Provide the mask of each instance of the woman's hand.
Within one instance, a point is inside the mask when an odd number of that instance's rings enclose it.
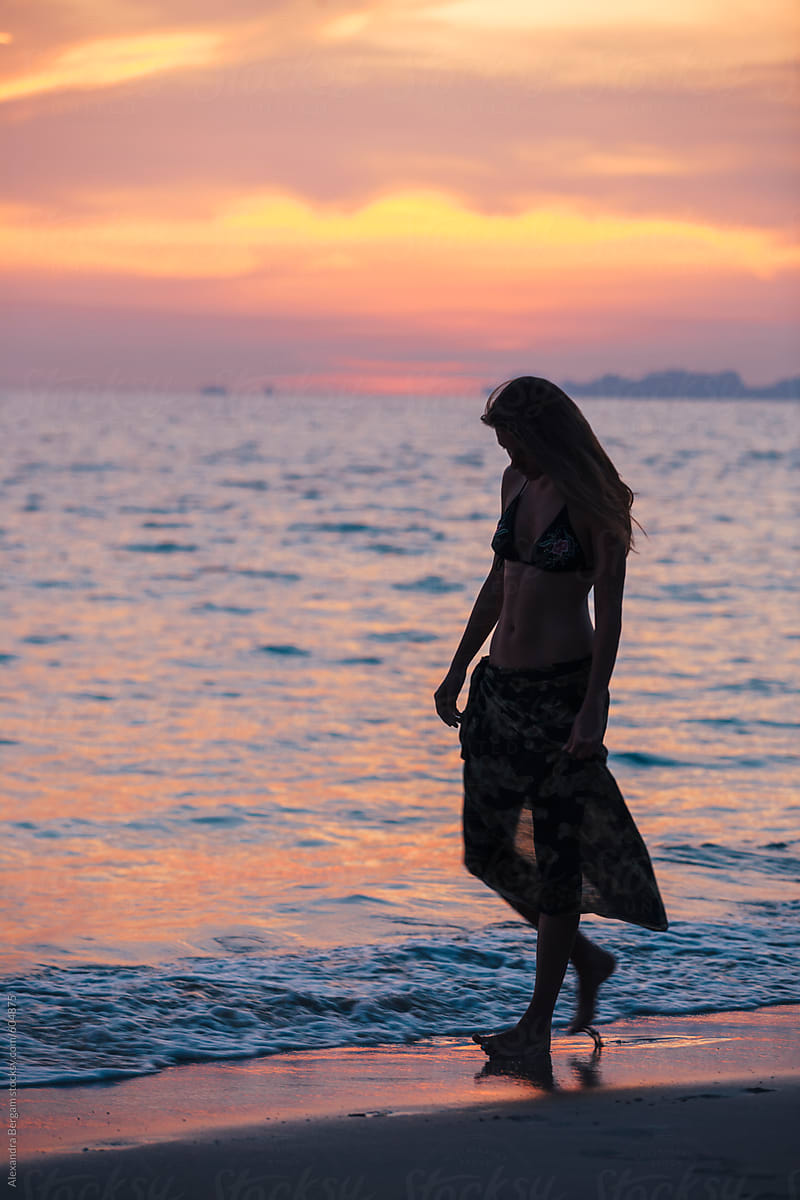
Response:
[[[454,671],[451,669],[434,694],[434,699],[437,713],[444,723],[450,726],[458,726],[462,715],[456,707],[457,700],[465,679],[465,672]]]
[[[601,697],[592,700],[587,697],[584,701],[574,720],[569,738],[562,748],[565,752],[578,759],[586,759],[598,753],[602,746],[604,730],[605,700]]]

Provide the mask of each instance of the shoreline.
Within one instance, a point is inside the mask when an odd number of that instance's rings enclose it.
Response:
[[[598,1056],[589,1037],[554,1037],[552,1088],[514,1067],[493,1071],[479,1047],[463,1039],[444,1038],[402,1047],[355,1048],[275,1055],[261,1059],[168,1068],[157,1075],[82,1087],[26,1089],[20,1093],[19,1151],[14,1193],[35,1200],[800,1200],[800,1161],[795,1118],[800,1107],[800,1004],[678,1018],[643,1017],[601,1026],[604,1045]]]
[[[499,1105],[501,1109],[560,1104],[590,1090],[597,1097],[625,1091],[677,1087],[800,1088],[800,1003],[767,1008],[686,1016],[642,1016],[599,1026],[604,1047],[598,1056],[587,1033],[572,1037],[553,1036],[553,1085],[510,1067],[495,1067],[468,1038],[438,1038],[403,1046],[354,1046],[166,1068],[159,1073],[118,1081],[67,1086],[24,1088],[18,1091],[20,1164],[73,1153],[83,1158],[151,1148],[184,1139],[220,1139],[301,1124],[383,1117],[429,1118]]]

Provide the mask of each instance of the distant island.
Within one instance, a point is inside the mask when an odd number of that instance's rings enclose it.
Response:
[[[223,396],[228,395],[228,388],[222,385],[210,384],[200,388],[200,393],[206,395],[218,395]],[[265,395],[274,395],[274,390],[273,385],[269,384],[262,387],[262,393]]]
[[[559,385],[570,395],[583,396],[673,398],[770,398],[775,399],[800,398],[800,376],[784,379],[770,385],[754,388],[746,386],[736,371],[728,370],[716,373],[689,372],[681,369],[670,369],[651,373],[636,381],[611,373],[585,383],[566,381]]]

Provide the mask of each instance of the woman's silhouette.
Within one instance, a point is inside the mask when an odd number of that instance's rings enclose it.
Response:
[[[533,999],[515,1026],[501,1033],[473,1035],[489,1056],[504,1057],[549,1053],[552,1015],[570,958],[578,975],[578,1009],[568,1031],[586,1028],[594,1016],[598,987],[614,970],[615,958],[577,931],[581,912],[591,912],[662,931],[668,924],[648,853],[607,765],[603,742],[609,706],[608,688],[619,644],[626,557],[632,545],[632,496],[577,406],[559,387],[541,378],[523,377],[501,384],[491,393],[482,418],[511,457],[502,479],[502,513],[493,541],[494,561],[476,601],[449,670],[435,694],[436,711],[446,724],[460,727],[461,755],[464,761],[464,859],[467,869],[485,882],[538,930]],[[456,705],[470,663],[493,629],[489,651],[472,673],[467,704],[462,714]],[[593,586],[595,624],[589,618],[588,595]]]

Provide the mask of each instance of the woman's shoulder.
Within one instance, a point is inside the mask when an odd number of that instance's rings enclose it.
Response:
[[[584,502],[565,496],[565,503],[570,518],[573,524],[580,523],[587,531],[591,531],[593,535],[599,535],[611,532],[611,526],[608,520],[594,508]]]
[[[625,544],[618,531],[614,529],[603,515],[584,504],[571,500],[567,500],[567,513],[571,524],[583,547],[591,547],[591,557],[596,569],[604,570],[624,563],[627,553]]]
[[[602,523],[596,512],[591,507],[565,495],[565,505],[570,519],[574,526],[581,525],[587,532],[593,531],[601,527]]]
[[[509,464],[504,470],[501,482],[501,492],[502,508],[505,509],[512,498],[524,485],[526,478],[522,473]]]

